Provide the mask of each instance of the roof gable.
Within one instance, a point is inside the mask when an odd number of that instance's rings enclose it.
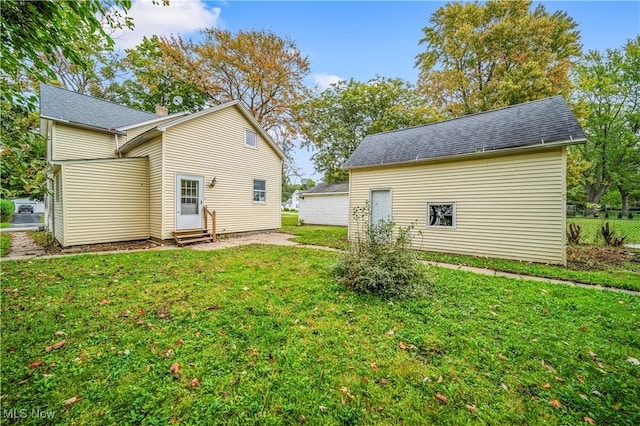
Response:
[[[99,129],[116,132],[118,128],[125,127],[135,124],[161,118],[155,114],[127,107],[108,101],[90,96],[77,93],[56,86],[40,84],[40,116],[44,118]]]
[[[264,130],[250,113],[244,108],[240,102],[236,100],[204,109],[195,113],[183,116],[171,121],[164,123],[145,132],[133,139],[129,141],[120,148],[120,152],[125,153],[134,148],[148,141],[177,125],[188,122],[199,117],[230,107],[236,107],[239,112],[248,120],[267,142],[269,146],[273,149],[280,158],[284,158],[284,154],[271,138]]]
[[[366,136],[344,165],[346,169],[379,165],[410,163],[453,157],[476,155],[480,153],[519,148],[537,147],[552,143],[568,144],[581,142],[585,140],[584,132],[561,96],[554,97],[429,124]]]

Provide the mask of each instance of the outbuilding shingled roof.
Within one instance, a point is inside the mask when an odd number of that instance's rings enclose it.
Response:
[[[349,181],[344,182],[328,183],[320,183],[312,188],[302,191],[302,195],[311,194],[316,194],[339,193],[349,193]]]
[[[40,84],[40,115],[44,118],[67,122],[84,126],[112,131],[118,128],[159,118],[156,114],[145,112],[93,97],[77,93],[55,86]]]
[[[553,97],[429,124],[393,131],[366,136],[344,165],[345,169],[382,165],[420,162],[450,157],[473,155],[477,153],[506,150],[504,149],[542,146],[550,143],[571,144],[586,141],[584,132],[561,95]]]

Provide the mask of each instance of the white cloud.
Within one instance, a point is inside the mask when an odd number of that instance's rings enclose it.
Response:
[[[125,49],[134,47],[141,42],[144,36],[149,37],[153,35],[161,36],[178,35],[186,36],[201,29],[219,26],[221,8],[206,8],[206,0],[171,0],[169,5],[155,4],[150,0],[134,0],[132,6],[127,13],[133,20],[135,27],[133,31],[126,29],[117,31],[113,36],[117,49]]]
[[[314,74],[313,77],[315,84],[320,90],[324,90],[330,87],[331,83],[332,84],[338,83],[345,80],[341,76],[333,75],[322,73],[318,74]]]

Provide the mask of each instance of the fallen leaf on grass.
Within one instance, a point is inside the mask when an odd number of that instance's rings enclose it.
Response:
[[[381,378],[380,380],[380,384],[382,385],[386,385],[388,382],[386,378]]]
[[[405,343],[401,341],[398,344],[398,346],[402,349],[406,349],[407,347]]]
[[[99,303],[98,301],[98,305],[102,306],[111,302],[107,299],[102,299]]]
[[[543,388],[549,389],[550,387],[551,389],[551,385],[549,383],[545,383],[543,386]]]
[[[63,331],[56,331],[54,334],[57,336],[61,336],[65,334]]]
[[[379,369],[379,368],[375,362],[371,362],[370,366],[372,366],[370,367],[374,369],[373,370],[377,372]]]
[[[556,408],[560,408],[561,406],[561,404],[558,400],[552,399],[551,398],[550,403],[551,407]]]
[[[391,335],[390,336],[395,334],[394,330],[390,330],[386,332],[387,335]]]
[[[555,373],[555,369],[551,366],[547,364],[545,364],[544,360],[541,360],[541,364],[544,368],[553,373]]]
[[[64,401],[64,405],[71,405],[82,400],[82,397],[73,397]]]
[[[587,396],[583,394],[579,394],[579,395],[583,400],[587,401],[588,399],[588,397]]]
[[[501,385],[505,391],[508,391],[508,388],[506,384],[504,383],[501,384]]]
[[[318,409],[322,412],[326,411],[328,409],[326,408],[328,407],[322,405],[318,406]]]
[[[468,410],[473,413],[477,413],[477,407],[475,405],[471,405],[467,404],[465,406],[467,410]]]
[[[194,378],[189,381],[189,386],[192,387],[200,387],[201,385],[201,383],[199,379],[198,378]]]
[[[559,382],[565,382],[565,380],[557,376],[555,376],[555,380]]]
[[[165,359],[172,355],[174,351],[172,350],[174,349],[169,349],[164,353],[164,357]]]
[[[583,416],[583,421],[584,421],[590,424],[594,424],[596,423],[595,420],[587,416],[585,416],[584,418]]]
[[[499,355],[498,353],[498,357],[503,360],[507,359],[508,358],[504,355],[500,353]]]
[[[176,374],[179,373],[180,367],[181,367],[179,363],[173,363],[170,367],[170,371]]]
[[[50,352],[52,350],[61,348],[63,345],[67,343],[67,341],[66,340],[62,340],[50,346],[47,346],[45,349],[46,352]]]
[[[42,365],[43,363],[43,361],[37,361],[39,362],[34,362],[29,365],[31,369],[34,369]]]
[[[176,341],[175,345],[178,346],[182,345],[184,342],[184,340],[182,339],[178,339],[180,340]]]
[[[632,357],[628,357],[627,360],[629,362],[635,365],[640,365],[640,361],[637,359]]]
[[[447,402],[448,404],[448,398],[445,396],[441,394],[436,394],[435,396],[441,401],[446,404]]]
[[[341,393],[345,394],[348,398],[352,400],[354,399],[354,395],[347,389],[349,388],[343,387],[340,390]]]
[[[298,418],[299,423],[305,423],[306,421],[306,417],[304,415],[300,415],[299,420]]]

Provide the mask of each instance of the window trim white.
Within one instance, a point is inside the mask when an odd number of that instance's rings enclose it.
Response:
[[[252,180],[253,184],[252,199],[254,204],[266,204],[267,183],[266,179],[254,179]],[[259,181],[264,182],[264,190],[257,190],[255,189],[255,185],[256,181]],[[256,191],[260,191],[263,192],[263,196],[264,200],[256,200]]]
[[[457,225],[457,218],[456,220],[457,212],[457,207],[455,201],[428,201],[426,204],[426,228],[451,229],[456,229]],[[453,209],[452,214],[452,226],[440,225],[430,225],[430,211],[431,213],[430,206],[432,205],[452,205]]]
[[[244,140],[244,146],[248,148],[254,149],[258,149],[258,137],[257,132],[247,129],[245,129]],[[248,134],[253,134],[254,138],[254,144],[252,145],[247,143],[247,138]]]

